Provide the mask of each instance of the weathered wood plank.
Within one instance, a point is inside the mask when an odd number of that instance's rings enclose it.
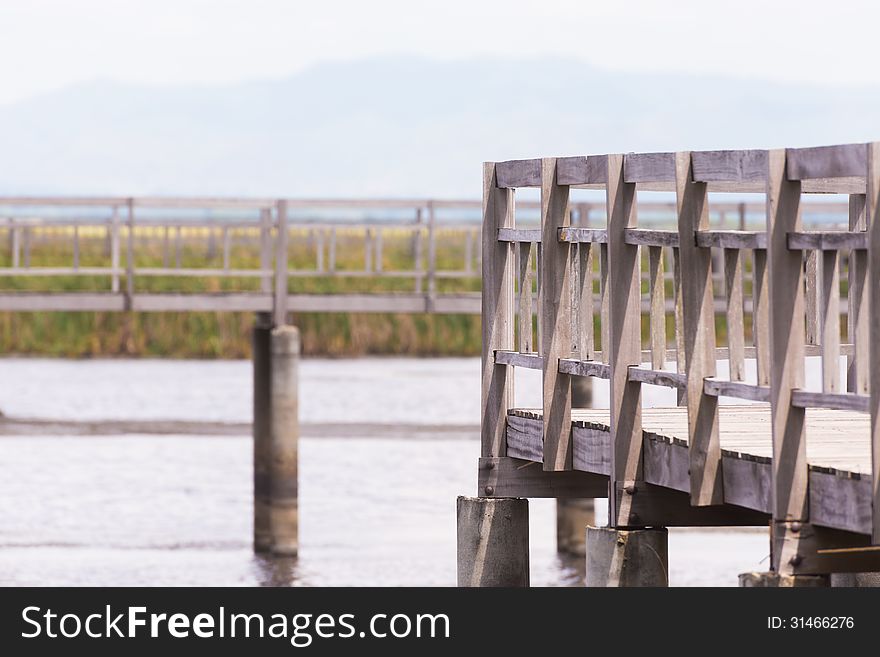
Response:
[[[679,246],[679,236],[678,231],[668,230],[633,228],[626,230],[625,237],[627,244],[654,247],[675,247]]]
[[[666,328],[665,305],[665,283],[663,263],[662,259],[663,255],[662,248],[655,246],[648,247],[649,257],[650,331],[651,365],[656,370],[661,370],[665,367],[666,357]]]
[[[535,247],[532,242],[520,243],[517,253],[518,263],[518,283],[519,299],[518,308],[519,330],[519,352],[530,352],[534,351],[533,328],[533,260],[532,254]]]
[[[821,309],[821,269],[819,265],[819,255],[817,251],[812,250],[804,253],[805,267],[805,337],[807,345],[820,345],[820,322],[819,317]]]
[[[631,153],[624,156],[624,170],[623,179],[625,183],[675,182],[675,176],[674,153],[663,152],[661,153]]]
[[[866,251],[854,250],[849,253],[848,271],[847,338],[853,346],[854,353],[847,358],[847,390],[859,394],[868,394],[869,374],[868,370],[869,360],[869,309],[867,276],[868,272],[868,255]],[[850,195],[849,200],[849,230],[854,231],[864,231],[866,227],[866,195]]]
[[[842,410],[851,410],[869,413],[869,397],[865,395],[859,395],[847,393],[829,392],[819,392],[800,390],[792,390],[791,405],[801,408],[824,408]]]
[[[697,246],[693,236],[696,231],[707,230],[709,222],[707,183],[694,182],[691,153],[676,153],[675,167],[681,266],[686,275],[682,276],[683,299],[685,371],[687,378],[687,396],[691,503],[695,506],[719,505],[723,500],[723,480],[721,474],[721,454],[718,425],[717,397],[705,393],[703,380],[716,372],[713,292],[710,249]]]
[[[685,374],[658,369],[653,369],[631,366],[629,369],[629,380],[654,385],[665,387],[680,389],[686,388],[687,382]]]
[[[607,244],[600,244],[600,330],[602,362],[608,365],[609,361],[610,327],[610,291],[608,283],[609,272],[608,253],[608,248]]]
[[[609,341],[608,348],[611,380],[610,391],[610,425],[612,441],[610,491],[615,492],[617,484],[642,479],[642,464],[641,384],[629,380],[628,370],[631,365],[640,366],[640,285],[638,247],[625,242],[626,229],[636,227],[636,185],[625,181],[625,158],[621,155],[608,155],[606,194],[607,198],[608,234]],[[609,508],[610,523],[615,526],[629,517],[628,501],[612,495]]]
[[[607,243],[607,235],[605,229],[595,229],[580,227],[569,227],[560,228],[558,235],[559,241],[574,243],[598,243],[603,244]]]
[[[770,377],[769,372],[770,363],[768,274],[767,263],[767,251],[763,249],[756,249],[753,253],[753,269],[752,294],[753,298],[752,319],[752,330],[755,353],[758,385],[769,386]]]
[[[607,160],[604,156],[578,156],[574,157],[557,158],[557,168],[558,184],[563,185],[590,185],[605,184]]]
[[[868,270],[869,359],[871,436],[872,466],[872,542],[876,544],[880,543],[880,275],[880,195],[880,143],[874,141],[867,146],[867,187],[866,210],[867,228],[869,235]]]
[[[287,324],[288,310],[287,306],[288,294],[288,242],[289,236],[288,223],[288,207],[286,201],[282,200],[277,203],[276,209],[277,217],[277,227],[275,261],[275,280],[274,299],[273,320],[275,326],[283,326]]]
[[[571,445],[571,376],[559,371],[559,360],[571,356],[572,347],[571,328],[571,244],[557,240],[558,229],[570,223],[569,202],[569,187],[557,184],[555,159],[547,158],[542,161],[541,214],[542,243],[539,261],[538,298],[540,330],[539,335],[539,351],[543,357],[543,401],[544,453],[543,466],[545,470],[558,471],[571,469],[572,454]]]
[[[676,372],[683,374],[686,368],[684,346],[684,322],[682,292],[682,278],[679,248],[673,247],[672,251],[673,263],[674,324],[676,352]],[[686,387],[680,387],[677,393],[677,403],[680,407],[686,403]]]
[[[791,404],[792,389],[804,388],[804,294],[802,253],[788,250],[787,233],[801,229],[800,201],[801,187],[799,182],[786,180],[786,158],[784,150],[775,150],[768,153],[767,218],[769,285],[771,421],[773,454],[772,474],[773,488],[773,519],[775,523],[807,520],[807,489],[808,477],[804,410]],[[773,550],[774,569],[785,574],[791,571],[783,550]]]
[[[508,227],[510,228],[499,228],[497,235],[497,240],[503,242],[526,243],[541,243],[541,229],[525,229]]]
[[[790,232],[788,236],[788,248],[795,250],[830,250],[851,249],[866,250],[868,245],[867,233],[863,232],[831,231],[802,231],[798,232]]]
[[[578,274],[577,307],[578,311],[575,319],[578,355],[583,360],[593,360],[595,349],[594,300],[593,288],[594,284],[594,260],[593,255],[596,249],[591,243],[579,243],[578,248]]]
[[[840,314],[839,291],[840,287],[839,270],[839,251],[823,251],[822,255],[821,298],[821,335],[823,391],[835,393],[840,391]]]
[[[714,247],[734,249],[767,249],[767,236],[765,232],[734,230],[704,230],[696,233],[696,244],[700,247]]]
[[[514,160],[495,163],[496,177],[496,187],[501,188],[541,187],[541,159],[529,159],[527,160]]]
[[[744,341],[743,282],[743,273],[742,254],[739,249],[724,249],[724,263],[726,298],[726,311],[730,378],[734,381],[742,381],[745,377]]]
[[[603,476],[580,471],[549,472],[542,469],[539,463],[508,457],[484,457],[479,460],[478,473],[478,495],[482,497],[566,498],[592,498],[607,495],[607,479]]]
[[[722,150],[720,151],[696,151],[692,152],[693,174],[695,182],[743,182],[762,183],[766,181],[767,161],[767,152],[763,150]]]
[[[864,176],[866,171],[867,145],[862,143],[842,145],[802,148],[791,148],[786,150],[788,180],[795,181],[832,178],[855,177]]]
[[[506,350],[495,350],[495,362],[498,364],[539,370],[543,369],[544,358],[538,353],[529,353]]]
[[[703,384],[705,393],[716,397],[721,396],[731,397],[759,402],[769,402],[770,396],[770,390],[768,386],[758,385],[737,381],[731,381],[721,380],[710,377],[705,379]]]
[[[485,163],[483,171],[482,278],[482,370],[481,393],[481,455],[485,457],[505,456],[506,450],[505,426],[508,412],[513,399],[513,372],[511,367],[495,362],[495,352],[501,350],[514,350],[514,256],[511,244],[497,241],[498,229],[512,228],[514,223],[514,192],[498,185],[495,163]]]
[[[588,360],[583,360],[567,358],[559,359],[559,371],[566,374],[578,376],[588,376],[605,379],[610,379],[610,366],[604,363]]]

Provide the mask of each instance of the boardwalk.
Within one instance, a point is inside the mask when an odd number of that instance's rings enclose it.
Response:
[[[767,151],[682,152],[554,158],[487,164],[484,169],[482,450],[477,497],[464,505],[485,504],[511,497],[610,497],[610,528],[587,532],[588,583],[661,583],[665,572],[647,564],[641,573],[620,574],[628,558],[634,571],[639,546],[651,545],[649,553],[665,554],[665,534],[656,527],[699,525],[770,525],[771,573],[743,578],[745,583],[804,585],[819,582],[830,572],[880,571],[880,492],[877,485],[880,463],[880,284],[875,274],[880,258],[880,144]],[[713,192],[760,192],[766,196],[765,223],[756,230],[720,230],[710,224]],[[848,230],[804,230],[802,198],[811,193],[848,195]],[[640,191],[674,194],[678,221],[673,231],[639,227]],[[577,188],[605,189],[607,225],[580,227],[571,224],[570,195]],[[573,377],[607,378],[610,386],[610,410],[571,409]],[[517,366],[543,371],[543,406],[539,409],[513,408],[513,371]],[[515,225],[514,189],[540,187],[543,211],[539,230]],[[676,389],[679,407],[642,409],[641,391],[645,384]],[[477,576],[466,553],[458,573],[463,584],[524,583],[492,580],[491,570]],[[821,389],[805,387],[805,358],[822,358]],[[468,543],[468,515],[460,515],[460,555]],[[724,406],[725,396],[750,402],[744,406]]]

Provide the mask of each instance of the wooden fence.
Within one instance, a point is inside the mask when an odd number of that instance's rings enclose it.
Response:
[[[608,473],[611,526],[632,526],[627,493],[643,479],[642,385],[672,387],[687,410],[687,491],[693,508],[724,504],[718,398],[727,397],[769,404],[768,440],[772,441],[771,509],[774,570],[797,567],[789,543],[809,517],[806,409],[818,407],[870,414],[871,479],[872,543],[880,543],[880,277],[880,143],[797,149],[628,154],[522,160],[485,164],[483,182],[483,294],[482,459],[507,457],[508,418],[513,406],[513,367],[543,370],[542,459],[544,472],[559,472],[573,469],[571,377],[595,377],[610,380],[610,468]],[[766,223],[757,229],[713,229],[709,222],[718,197],[714,193],[763,193]],[[804,230],[802,218],[807,194],[845,194],[848,225],[842,230]],[[678,226],[671,230],[639,227],[639,192],[674,193]],[[604,189],[607,225],[572,225],[572,189]],[[516,188],[540,188],[540,228],[518,227],[514,193]],[[805,357],[822,358],[821,389],[805,389]],[[839,375],[842,355],[847,357],[846,377]]]

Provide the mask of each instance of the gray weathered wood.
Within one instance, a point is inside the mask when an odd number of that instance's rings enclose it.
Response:
[[[125,306],[129,311],[132,307],[132,300],[135,292],[134,273],[135,267],[134,244],[135,220],[133,199],[129,199],[127,205],[127,230],[126,253],[126,283]]]
[[[556,472],[543,470],[539,463],[512,457],[480,458],[478,469],[478,491],[481,496],[490,497],[559,498],[587,498],[600,497],[607,494],[607,480],[604,476],[578,471],[568,471]]]
[[[665,369],[666,357],[666,327],[665,304],[665,284],[663,262],[662,258],[663,254],[662,249],[658,246],[648,246],[649,258],[650,329],[650,339],[651,361],[652,367],[657,370]]]
[[[495,350],[495,360],[496,364],[513,366],[539,370],[543,369],[544,358],[540,354],[534,353],[526,353],[507,350]]]
[[[687,378],[687,397],[691,503],[695,506],[719,505],[723,500],[723,480],[721,474],[721,449],[719,439],[717,397],[705,394],[703,379],[716,375],[713,291],[710,248],[698,247],[692,237],[696,231],[707,230],[709,222],[707,184],[693,181],[693,167],[690,152],[682,152],[675,155],[676,184],[681,264],[683,273],[682,288],[685,367]]]
[[[788,239],[788,248],[795,250],[829,250],[852,249],[863,250],[867,248],[867,234],[863,232],[830,231],[789,232]]]
[[[277,217],[277,228],[275,262],[275,282],[273,319],[275,326],[283,326],[287,324],[288,272],[288,207],[286,201],[282,200],[277,203],[276,209]]]
[[[610,379],[610,366],[604,363],[590,360],[583,360],[562,358],[559,362],[559,371],[566,374],[580,376],[588,376],[605,379]]]
[[[634,366],[629,367],[629,380],[659,386],[680,389],[685,389],[687,385],[686,375],[682,373],[678,373],[659,369],[650,369]]]
[[[115,293],[119,293],[120,287],[119,271],[120,263],[120,237],[119,214],[119,207],[114,205],[112,209],[111,228],[111,266],[113,273],[111,279],[111,291]],[[18,266],[14,261],[13,266]]]
[[[581,359],[590,360],[594,357],[595,345],[594,304],[593,288],[594,274],[594,261],[593,254],[597,248],[590,243],[580,243],[577,248],[578,289],[575,294],[577,305],[577,314],[575,318],[577,351]]]
[[[724,396],[750,400],[760,402],[769,402],[770,396],[770,390],[768,386],[751,384],[751,383],[721,380],[713,378],[706,378],[704,381],[704,390],[707,395],[717,396]]]
[[[541,243],[541,229],[499,228],[497,237],[498,241],[525,243]]]
[[[742,255],[740,249],[724,249],[724,261],[725,283],[727,305],[726,309],[727,331],[727,337],[729,352],[729,371],[731,380],[738,381],[744,380],[745,374],[744,345],[743,286],[743,272]]]
[[[647,229],[635,228],[626,231],[625,237],[628,244],[661,247],[677,247],[679,244],[679,235],[677,231],[669,230]]]
[[[755,352],[757,375],[757,384],[764,386],[769,386],[769,369],[770,365],[769,338],[769,308],[767,254],[766,249],[756,249],[753,253],[753,277],[752,294],[753,298],[752,319],[752,330]]]
[[[542,159],[530,159],[528,160],[515,160],[495,163],[497,187],[502,188],[535,187],[540,187],[542,178]]]
[[[696,240],[697,246],[704,247],[714,247],[736,249],[766,249],[767,245],[767,237],[765,232],[746,231],[738,230],[704,230],[696,233]]]
[[[485,457],[506,456],[505,428],[507,413],[513,399],[513,370],[508,366],[495,362],[496,350],[514,350],[514,256],[511,244],[497,241],[499,228],[514,227],[514,191],[500,188],[497,183],[495,163],[485,163],[483,168],[482,289],[482,371],[481,394],[481,455]]]
[[[880,196],[880,143],[874,141],[867,146],[867,196],[866,215],[869,238],[868,261],[868,274],[869,356],[871,437],[872,469],[872,542],[876,544],[880,543],[880,275]]]
[[[817,392],[801,390],[792,390],[792,405],[801,408],[824,408],[840,410],[850,410],[864,412],[869,412],[869,397],[865,395],[857,395],[848,393],[826,392]]]
[[[534,351],[533,328],[533,257],[534,243],[530,242],[520,243],[517,253],[518,263],[518,281],[519,301],[518,305],[519,327],[519,352],[530,352]]]
[[[806,344],[815,345],[820,344],[820,322],[819,317],[821,310],[821,269],[819,265],[819,255],[817,251],[812,250],[804,253],[805,265],[805,328]]]
[[[801,193],[800,182],[786,180],[786,159],[784,150],[775,150],[768,153],[767,216],[769,285],[771,419],[773,455],[773,518],[775,522],[807,520],[807,474],[805,417],[804,410],[791,405],[792,390],[804,387],[804,278],[801,252],[788,250],[787,232],[800,230],[801,218],[799,206]],[[774,569],[785,574],[789,567],[778,552],[774,552]]]
[[[763,150],[738,150],[734,151],[696,151],[692,153],[693,171],[693,177],[696,182],[748,182],[762,183],[766,182],[767,160],[767,152]]]
[[[559,229],[558,240],[573,243],[598,243],[603,244],[607,242],[607,235],[605,229],[595,229],[580,227],[569,227]]]
[[[839,274],[839,251],[822,251],[821,300],[821,335],[823,392],[840,392],[840,315],[839,292],[840,285]]]
[[[847,390],[859,394],[868,394],[869,374],[868,370],[869,360],[869,309],[867,276],[868,272],[868,255],[866,251],[854,250],[849,253],[848,270],[847,339],[854,347],[854,354],[847,357]],[[850,195],[849,200],[849,231],[866,231],[866,195]]]
[[[631,153],[624,156],[624,182],[631,183],[675,182],[675,175],[674,154],[669,152],[659,153]]]
[[[787,178],[793,181],[817,179],[852,177],[865,176],[867,151],[865,143],[855,144],[787,149]]]
[[[672,248],[673,264],[674,321],[676,353],[676,372],[683,374],[686,368],[684,345],[684,331],[683,327],[684,319],[683,313],[681,264],[679,247]],[[677,404],[681,406],[686,404],[686,393],[685,388],[679,388],[677,392]]]
[[[606,175],[607,159],[603,156],[577,156],[557,158],[557,173],[559,185],[604,185],[606,181]]]
[[[541,216],[542,243],[539,261],[538,296],[540,330],[539,337],[539,351],[544,358],[543,379],[544,469],[554,471],[571,470],[571,387],[570,376],[559,371],[559,360],[571,356],[572,347],[571,326],[571,244],[557,240],[559,228],[568,225],[570,218],[568,203],[569,187],[557,184],[555,159],[547,158],[542,161]]]
[[[612,439],[610,491],[616,491],[616,484],[642,479],[641,384],[629,380],[628,371],[630,365],[640,365],[640,302],[639,250],[637,246],[625,243],[626,229],[636,227],[636,184],[624,182],[624,155],[609,155],[607,171],[608,256],[609,320],[609,341],[607,348],[603,343],[603,350],[608,352],[611,379],[610,392],[610,426]],[[615,526],[622,520],[629,517],[628,500],[612,495],[609,504],[610,523]]]
[[[610,337],[610,292],[608,284],[609,269],[608,256],[608,244],[600,244],[600,331],[602,362],[608,364]]]

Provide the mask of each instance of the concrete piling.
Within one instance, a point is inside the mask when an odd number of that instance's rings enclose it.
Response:
[[[460,496],[457,501],[457,533],[458,587],[529,587],[529,537],[528,500],[517,498],[484,498]]]
[[[252,342],[253,386],[253,493],[254,497],[253,546],[256,553],[271,551],[270,510],[270,479],[269,475],[271,456],[271,406],[270,402],[271,370],[271,332],[272,322],[270,313],[258,313],[253,331]]]
[[[665,528],[621,530],[610,528],[587,527],[586,536],[586,586],[591,587],[668,587],[668,534]]]
[[[299,436],[298,413],[298,365],[300,350],[300,338],[298,329],[290,326],[279,326],[271,331],[270,438],[270,449],[271,455],[269,472],[271,549],[274,554],[291,556],[297,554],[298,548],[298,440]]]

